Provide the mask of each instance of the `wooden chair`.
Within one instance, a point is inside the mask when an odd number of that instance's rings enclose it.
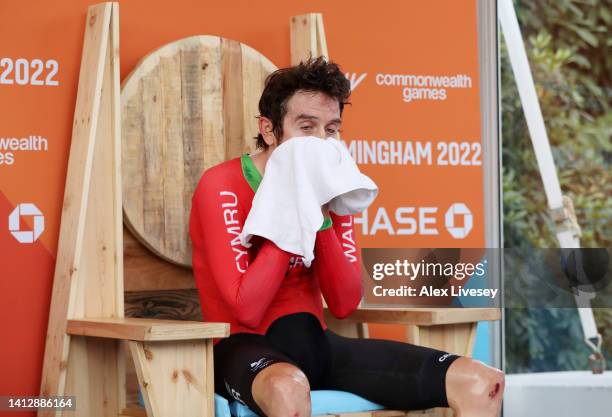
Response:
[[[227,323],[202,323],[190,264],[190,246],[187,230],[191,194],[204,168],[249,150],[256,131],[256,105],[266,75],[276,68],[266,58],[247,46],[231,40],[209,37],[195,37],[165,46],[144,58],[126,80],[120,93],[119,70],[118,3],[102,3],[90,7],[88,11],[58,249],[40,395],[76,395],[76,409],[70,416],[214,416],[212,339],[230,335]],[[469,356],[478,320],[499,320],[498,309],[361,309],[342,322],[327,315],[329,326],[342,335],[367,337],[366,322],[409,325],[408,341]],[[293,63],[310,53],[327,55],[321,15],[309,14],[292,18],[292,59]],[[357,416],[453,415],[447,409],[410,412],[389,410],[351,414]],[[145,408],[136,407],[136,385],[142,390]],[[38,416],[63,415],[52,410],[40,410]]]

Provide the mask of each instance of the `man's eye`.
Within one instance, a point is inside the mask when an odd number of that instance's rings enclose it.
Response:
[[[312,126],[303,126],[302,129],[304,130],[308,130],[312,129]]]
[[[336,129],[327,129],[327,133],[331,135],[334,135],[340,131]]]

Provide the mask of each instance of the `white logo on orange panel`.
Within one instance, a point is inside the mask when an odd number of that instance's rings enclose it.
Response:
[[[40,210],[32,203],[21,203],[9,214],[9,230],[14,237],[21,243],[32,243],[36,241],[44,231],[44,216]],[[23,216],[33,216],[34,223],[33,226],[33,230],[21,230],[20,225],[20,218]]]
[[[473,226],[473,215],[467,206],[463,203],[455,203],[449,207],[449,208],[445,214],[445,225],[451,236],[457,239],[463,239],[469,234]],[[463,216],[462,226],[457,226],[455,221],[458,216]]]
[[[348,80],[350,81],[351,91],[354,91],[359,84],[364,80],[367,75],[367,73],[363,73],[358,76],[357,73],[348,73],[348,71],[345,75]]]

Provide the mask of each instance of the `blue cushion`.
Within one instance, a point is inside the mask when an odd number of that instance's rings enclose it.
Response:
[[[326,414],[355,412],[368,411],[384,409],[384,407],[378,404],[372,402],[352,393],[342,391],[324,390],[311,391],[312,415],[322,415]],[[235,417],[257,417],[257,415],[246,406],[238,401],[233,401],[230,405],[231,415]],[[215,417],[222,417],[218,415]]]
[[[384,407],[378,404],[372,402],[352,393],[342,391],[326,390],[311,391],[312,416],[336,413],[343,413],[368,411],[384,409]],[[230,405],[226,399],[215,393],[215,417],[257,417],[257,415],[246,406],[237,401],[233,401]],[[139,389],[138,392],[138,403],[144,408],[144,402]]]
[[[227,399],[215,393],[215,417],[231,417],[230,411],[230,407]]]

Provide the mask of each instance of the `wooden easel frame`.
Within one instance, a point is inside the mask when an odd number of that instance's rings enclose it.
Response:
[[[120,125],[119,38],[118,3],[107,2],[91,6],[88,10],[62,216],[40,393],[41,396],[74,395],[76,399],[76,411],[65,412],[71,416],[95,417],[121,416],[126,410],[123,342],[128,344],[134,360],[148,416],[214,416],[214,395],[212,356],[212,338],[228,336],[229,324],[124,318],[123,277],[123,234]],[[38,417],[62,416],[64,412],[41,408]]]

